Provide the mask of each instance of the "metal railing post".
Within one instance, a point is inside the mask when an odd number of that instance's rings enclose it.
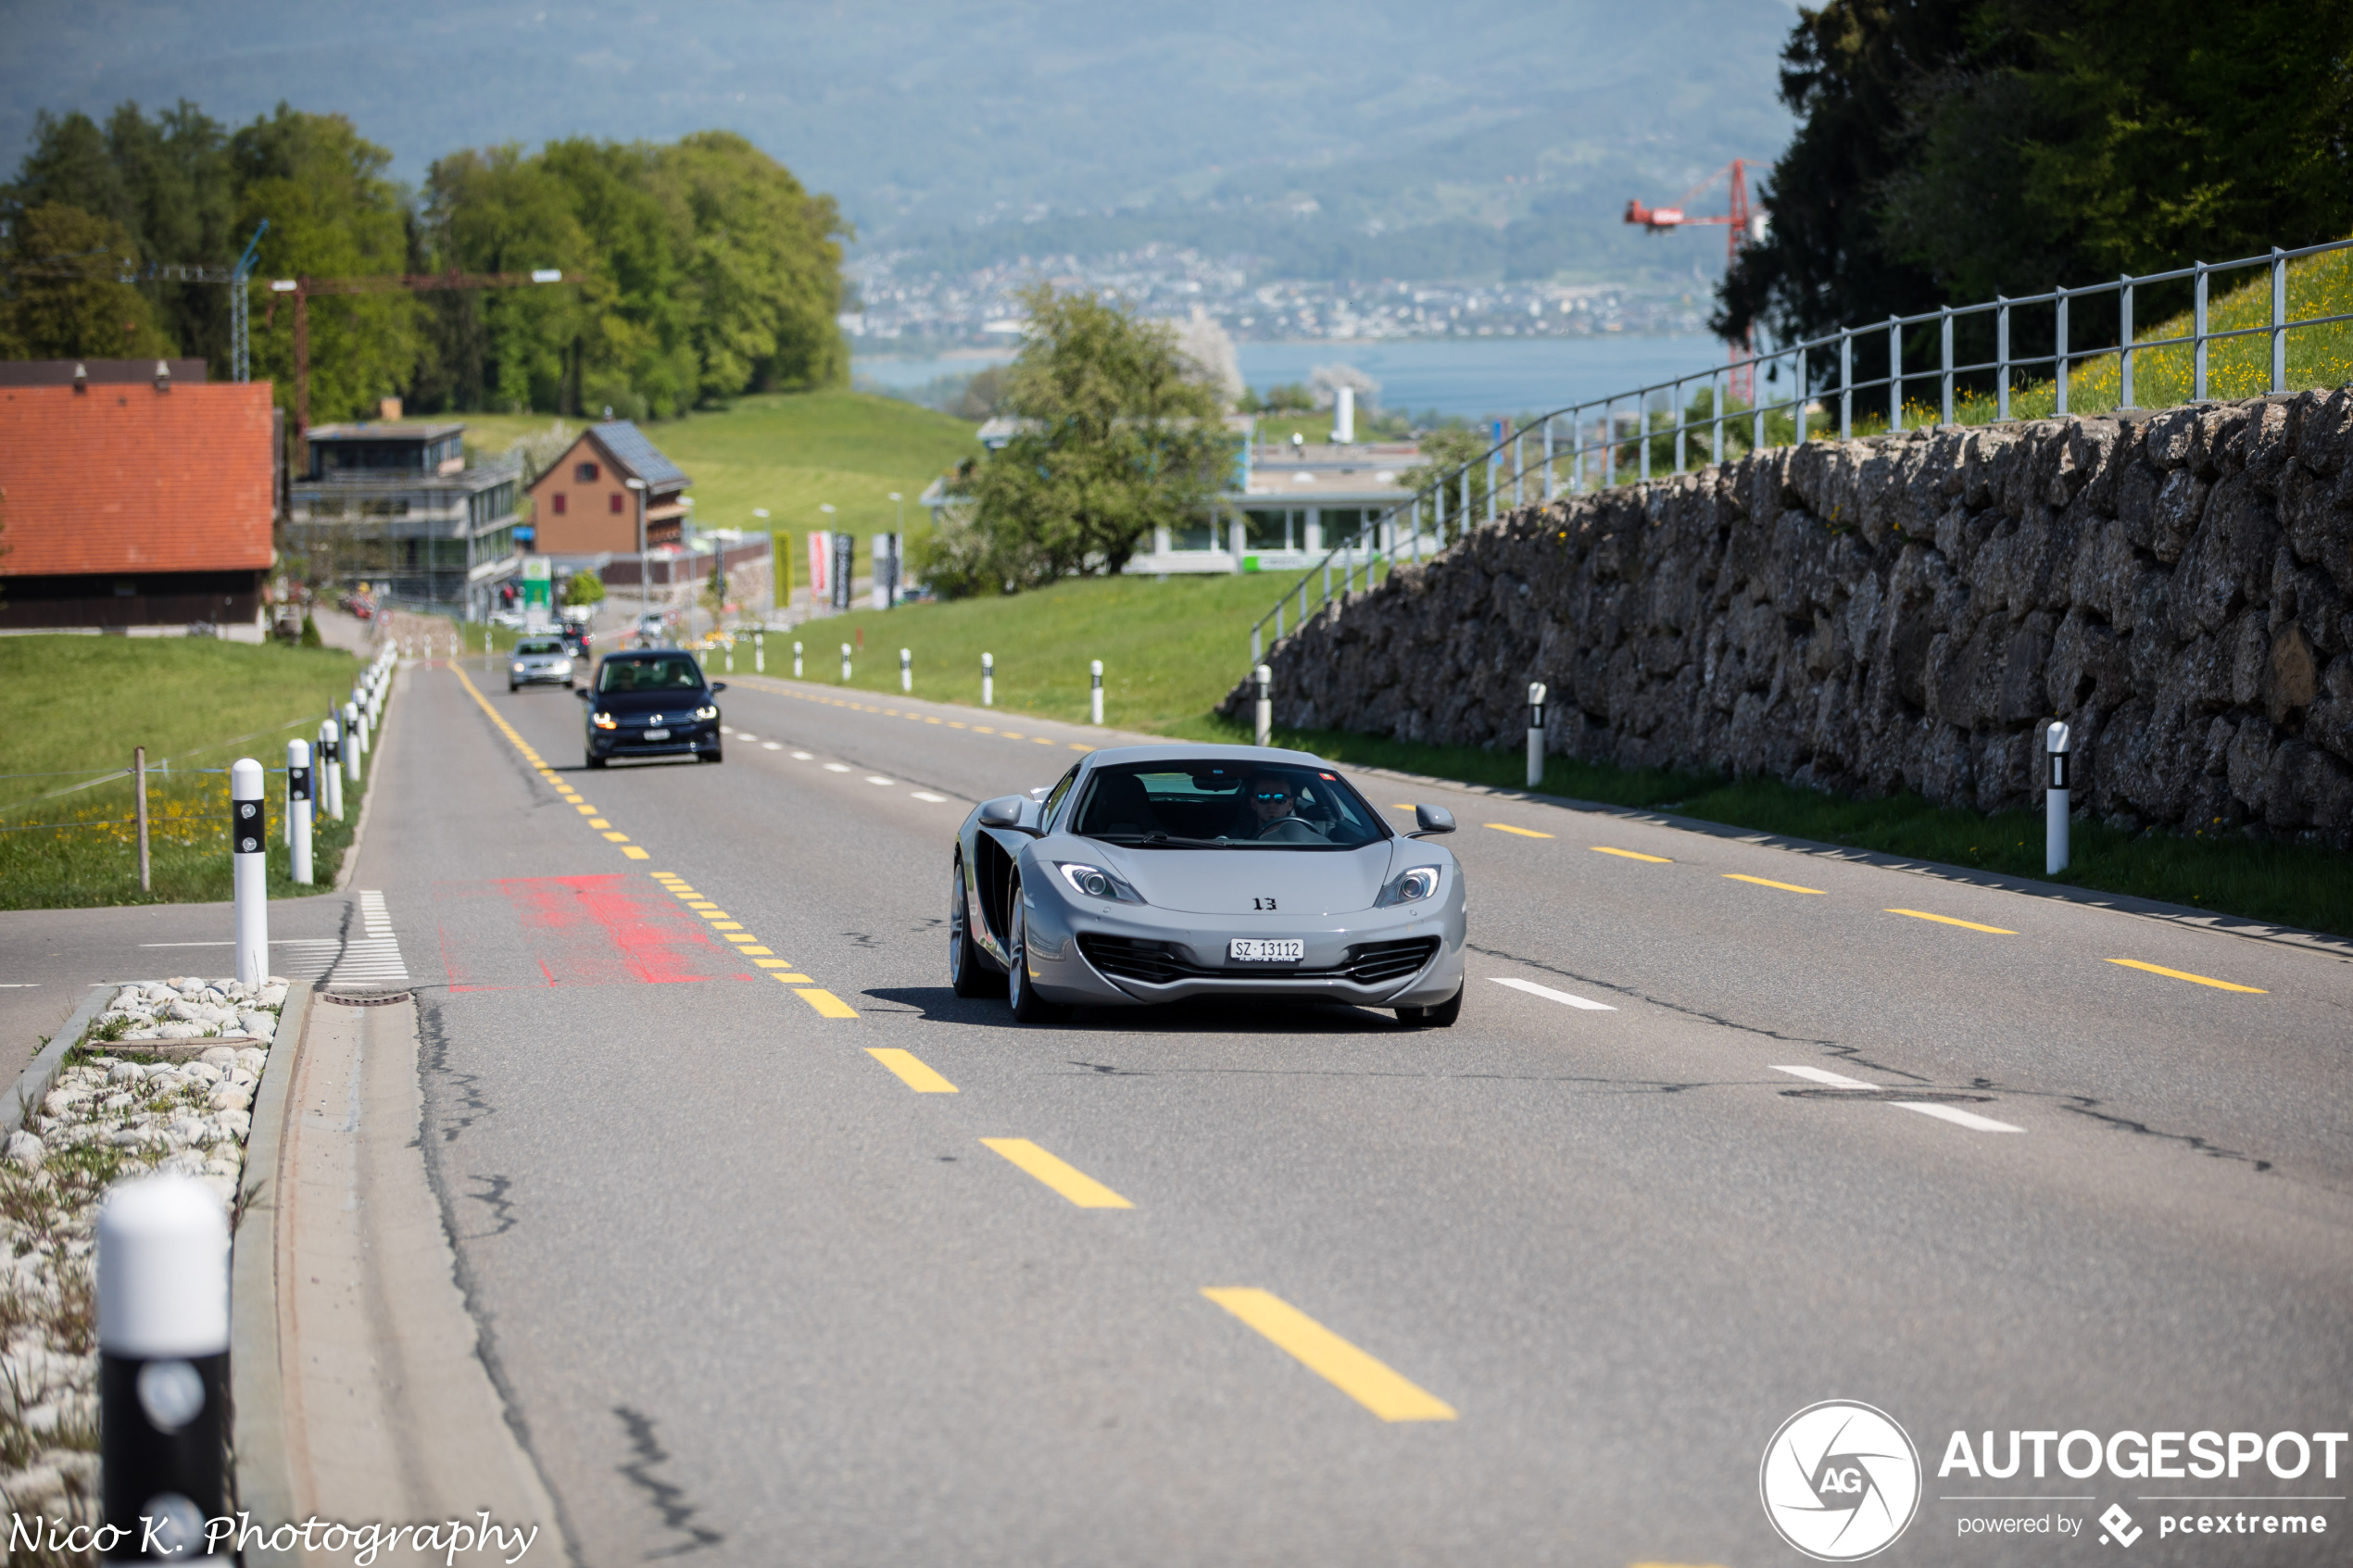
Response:
[[[1941,424],[1950,426],[1954,421],[1954,336],[1953,313],[1950,307],[1943,307],[1940,313],[1942,367],[1941,375]]]
[[[1617,434],[1615,421],[1615,398],[1605,403],[1603,424],[1604,447],[1603,452],[1603,483],[1605,488],[1616,484],[1615,464]]]
[[[1795,355],[1794,377],[1796,393],[1794,405],[1795,421],[1794,445],[1803,445],[1809,437],[1808,383],[1809,356],[1803,347]]]
[[[1997,420],[2007,421],[2010,417],[2009,328],[2010,308],[2006,297],[1997,294],[1996,319]]]
[[[1843,329],[1840,337],[1840,440],[1844,441],[1852,439],[1852,333]]]
[[[2193,401],[2205,401],[2208,395],[2208,270],[2203,261],[2194,261],[2195,273],[2194,315],[2194,378]]]
[[[1650,478],[1650,407],[1647,393],[1637,395],[1636,420],[1638,453],[1638,479],[1646,483]]]
[[[1496,519],[1500,486],[1500,473],[1503,461],[1500,449],[1490,451],[1486,458],[1487,482],[1485,503],[1485,521],[1491,523]]]
[[[1752,452],[1761,451],[1765,445],[1765,402],[1759,395],[1752,401]],[[1754,364],[1750,369],[1754,378]]]
[[[1555,498],[1554,441],[1554,416],[1548,414],[1544,419],[1542,439],[1543,465],[1542,498],[1548,504]]]
[[[1725,398],[1727,380],[1724,370],[1718,370],[1711,375],[1711,412],[1712,418],[1711,461],[1719,467],[1724,460]]]
[[[2133,279],[2129,273],[2120,276],[2120,408],[2134,408]]]
[[[1471,525],[1471,495],[1470,488],[1471,479],[1470,463],[1466,463],[1460,471],[1460,501],[1457,522],[1462,532],[1466,533]],[[1441,533],[1441,544],[1444,537]]]
[[[1514,504],[1516,509],[1525,506],[1524,475],[1524,457],[1525,431],[1516,431],[1513,437]]]
[[[1687,453],[1688,408],[1682,395],[1683,383],[1680,378],[1674,384],[1672,390],[1675,410],[1675,470],[1679,475],[1685,470]]]
[[[2069,412],[2069,291],[2060,287],[2057,291],[2055,336],[2055,378],[2057,417],[2066,417]]]
[[[2273,394],[2285,393],[2287,373],[2285,332],[2286,313],[2286,258],[2280,247],[2271,248],[2271,360],[2269,390]]]
[[[1889,416],[1891,432],[1901,432],[1905,429],[1902,395],[1902,343],[1901,327],[1897,319],[1892,315],[1888,328],[1889,346]]]

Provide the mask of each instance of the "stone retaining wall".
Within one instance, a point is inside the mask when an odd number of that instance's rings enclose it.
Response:
[[[2116,416],[1931,431],[1771,450],[1719,468],[1521,509],[1308,621],[1272,651],[1277,723],[1489,747],[1523,745],[1527,682],[1549,684],[1548,748],[1592,761],[1759,774],[1862,797],[1912,787],[1934,802],[1988,810],[2040,807],[2042,725],[2055,716],[2074,726],[2078,810],[2183,829],[2250,824],[2353,846],[2353,389]],[[1223,709],[1246,720],[1252,694],[1245,681]]]

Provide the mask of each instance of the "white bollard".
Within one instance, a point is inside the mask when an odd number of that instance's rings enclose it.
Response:
[[[2070,726],[2061,721],[2053,721],[2046,728],[2046,749],[2049,764],[2049,784],[2046,793],[2046,874],[2056,874],[2067,869],[2070,859],[2070,785],[2069,773],[2070,737]]]
[[[1256,687],[1254,735],[1256,746],[1270,746],[1272,730],[1271,666],[1262,663],[1257,666],[1254,672]]]
[[[1103,723],[1102,673],[1103,670],[1102,660],[1097,659],[1090,662],[1090,683],[1091,722],[1098,727]]]
[[[993,657],[991,653],[984,652],[981,657],[982,670],[982,701],[985,708],[993,707]]]
[[[764,673],[764,651],[763,632],[755,629],[752,639],[753,643],[755,664],[755,673]]]
[[[841,669],[841,682],[846,684],[852,679],[852,647],[850,644],[841,644],[840,648]]]
[[[733,674],[733,642],[729,641],[724,645],[724,672]]]
[[[291,876],[295,883],[308,886],[313,882],[312,847],[312,802],[314,773],[309,743],[298,738],[287,742],[288,784],[287,814]]]
[[[321,723],[319,733],[315,778],[320,807],[327,817],[339,822],[343,819],[342,797],[341,726],[332,716]]]
[[[796,641],[793,645],[793,674],[797,680],[803,676],[803,646],[801,642]]]
[[[1529,683],[1528,691],[1529,713],[1527,735],[1527,788],[1533,790],[1541,786],[1544,769],[1544,728],[1543,707],[1547,693],[1545,683]]]
[[[360,781],[362,748],[357,706],[350,701],[344,705],[340,732],[342,740],[341,750],[344,762],[344,778],[354,785]]]
[[[209,1552],[205,1523],[226,1515],[225,1466],[228,1380],[230,1236],[225,1207],[207,1185],[190,1176],[160,1173],[119,1183],[107,1194],[95,1223],[101,1478],[105,1524],[123,1533],[102,1559],[109,1563],[171,1560],[226,1564],[230,1557]]]
[[[242,982],[258,985],[267,978],[269,968],[267,922],[265,776],[261,764],[254,759],[240,759],[231,768],[231,841],[233,853],[236,976]]]
[[[910,649],[903,647],[900,650],[900,677],[902,693],[912,693],[912,654]]]

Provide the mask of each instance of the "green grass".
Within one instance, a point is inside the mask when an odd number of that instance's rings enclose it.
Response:
[[[794,534],[794,582],[805,586],[805,533],[816,529],[845,528],[859,535],[859,570],[866,570],[870,533],[898,529],[901,509],[887,497],[895,490],[904,497],[905,530],[912,535],[928,533],[928,515],[915,501],[929,482],[978,450],[974,424],[879,394],[845,391],[749,395],[724,408],[643,425],[650,440],[692,477],[695,520],[699,528],[761,529],[752,508],[768,508],[767,529]],[[548,416],[463,414],[468,442],[480,454],[496,455],[518,438],[545,432]],[[816,509],[822,502],[837,508],[830,519]]]
[[[0,639],[0,734],[8,736],[0,771],[69,776],[0,778],[0,909],[222,900],[232,897],[226,766],[247,755],[268,766],[271,897],[297,897],[332,884],[357,819],[359,792],[346,785],[345,822],[320,822],[314,834],[314,885],[298,889],[290,881],[283,842],[283,745],[291,738],[312,738],[330,704],[346,697],[360,663],[342,651],[233,644],[205,639],[28,636]],[[137,882],[133,789],[125,776],[56,794],[100,770],[127,768],[139,743],[148,747],[149,779],[151,890],[143,894]]]
[[[899,648],[912,650],[914,696],[976,705],[980,696],[980,654],[994,653],[999,706],[1071,721],[1085,721],[1089,712],[1089,660],[1102,659],[1107,723],[1155,733],[1195,718],[1220,700],[1247,666],[1248,630],[1279,588],[1266,575],[1219,575],[1076,579],[1018,596],[916,605],[824,618],[767,642],[770,672],[790,672],[790,643],[797,637],[806,645],[808,679],[837,682],[840,643],[864,644],[853,659],[853,688],[873,692],[899,692]],[[749,671],[749,654],[738,641],[736,669]]]

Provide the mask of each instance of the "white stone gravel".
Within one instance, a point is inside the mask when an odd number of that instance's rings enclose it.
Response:
[[[273,1038],[288,986],[275,976],[258,988],[229,980],[176,977],[120,987],[82,1044],[82,1061],[65,1068],[0,1152],[0,1496],[15,1511],[94,1523],[99,1516],[95,1325],[91,1264],[97,1204],[109,1182],[162,1170],[197,1178],[233,1207],[257,1085]],[[191,1060],[134,1060],[142,1047],[223,1037]]]

